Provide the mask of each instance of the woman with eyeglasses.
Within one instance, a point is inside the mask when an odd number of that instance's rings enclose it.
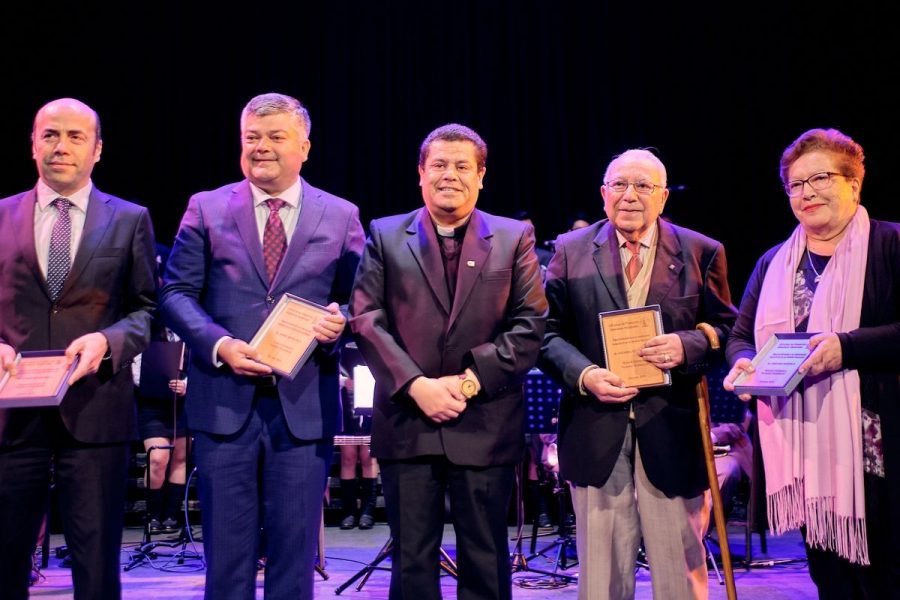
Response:
[[[790,396],[758,397],[759,432],[764,464],[769,525],[775,534],[800,527],[805,541],[810,574],[822,598],[898,598],[900,571],[900,555],[891,546],[891,540],[900,540],[900,517],[895,509],[900,503],[900,257],[900,225],[871,219],[859,199],[865,172],[863,148],[840,131],[815,129],[805,132],[784,151],[780,165],[781,178],[798,226],[786,241],[768,251],[757,264],[745,291],[738,320],[726,347],[732,369],[724,381],[725,390],[734,391],[734,381],[743,371],[752,371],[751,359],[776,332],[810,332],[810,356],[799,366],[805,377]]]

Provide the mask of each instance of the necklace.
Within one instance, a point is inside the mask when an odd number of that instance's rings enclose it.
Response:
[[[808,248],[806,249],[807,253],[808,263],[810,267],[813,271],[815,275],[814,282],[818,284],[822,280],[822,276],[816,269],[811,259],[811,255]]]

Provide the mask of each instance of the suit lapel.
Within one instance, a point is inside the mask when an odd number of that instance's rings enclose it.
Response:
[[[479,276],[485,265],[492,246],[490,240],[492,232],[488,224],[479,211],[475,210],[472,214],[464,238],[459,260],[456,290],[449,322],[448,329],[452,327],[461,309],[465,304]]]
[[[450,301],[444,274],[445,272],[435,231],[430,216],[423,207],[407,229],[408,237],[407,244],[432,291],[445,313],[450,314]]]
[[[628,305],[624,282],[623,270],[615,230],[608,220],[600,229],[594,239],[595,248],[593,257],[600,275],[601,282],[617,309],[627,309]]]
[[[269,283],[255,216],[252,196],[248,182],[245,180],[236,186],[232,192],[229,208],[244,246],[247,250],[251,262],[264,286],[268,289]]]
[[[301,178],[303,192],[301,208],[295,228],[272,287],[276,282],[280,284],[282,279],[287,276],[285,265],[297,265],[305,249],[322,220],[325,209],[325,201],[322,197],[322,192],[308,184]]]
[[[658,239],[655,259],[652,271],[648,294],[646,305],[661,304],[677,281],[684,266],[681,256],[681,245],[671,225],[659,218],[658,223]]]
[[[60,293],[60,297],[64,296],[76,283],[98,247],[102,244],[108,229],[115,219],[115,209],[110,205],[109,198],[94,187],[91,191],[83,230],[71,269]]]
[[[14,210],[13,224],[18,245],[26,267],[33,275],[43,291],[49,297],[49,292],[45,279],[42,274],[37,257],[34,234],[34,215],[36,200],[36,193],[34,189],[23,196],[22,200],[17,204]]]

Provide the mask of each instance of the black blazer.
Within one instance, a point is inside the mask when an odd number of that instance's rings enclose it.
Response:
[[[131,360],[149,344],[151,315],[156,306],[156,263],[152,225],[147,209],[94,189],[91,193],[83,231],[70,272],[57,303],[52,302],[38,263],[34,239],[34,213],[37,193],[33,190],[0,200],[0,340],[18,351],[64,349],[76,338],[91,332],[101,332],[109,342],[110,358],[103,361],[98,372],[79,381],[69,389],[59,409],[64,424],[76,440],[89,443],[112,443],[136,438],[136,422]],[[0,409],[0,443],[14,442],[24,425],[35,413],[35,409]]]
[[[654,486],[670,496],[694,497],[708,487],[702,451],[695,386],[714,356],[703,333],[694,329],[699,322],[706,322],[716,328],[723,346],[735,319],[735,309],[731,303],[723,245],[696,232],[659,220],[658,243],[646,305],[661,305],[664,332],[678,334],[685,348],[685,364],[672,371],[672,386],[645,388],[633,399],[637,440],[647,475]],[[628,308],[621,261],[614,227],[606,220],[558,237],[555,254],[549,266],[546,288],[550,309],[539,367],[565,385],[566,392],[560,408],[559,449],[561,477],[579,485],[603,486],[610,475],[625,437],[629,404],[608,404],[578,393],[576,386],[579,375],[590,363],[605,367],[597,317],[599,312]]]
[[[404,459],[428,455],[444,455],[455,464],[471,466],[503,465],[520,461],[524,449],[522,380],[535,363],[542,338],[547,308],[531,226],[476,210],[472,214],[462,246],[455,299],[449,299],[440,250],[430,216],[424,208],[408,214],[374,220],[351,298],[351,326],[361,351],[376,380],[372,443],[373,455],[386,459]],[[406,392],[407,385],[417,376],[437,377],[461,372],[469,365],[476,370],[483,388],[458,419],[439,425],[426,418]]]

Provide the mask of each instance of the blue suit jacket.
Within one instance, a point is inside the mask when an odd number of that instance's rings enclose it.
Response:
[[[213,362],[213,347],[223,335],[250,341],[283,293],[290,293],[323,305],[333,302],[346,305],[364,242],[357,206],[302,182],[302,205],[297,224],[280,268],[273,282],[268,281],[254,211],[250,186],[247,180],[191,197],[168,261],[161,298],[161,309],[168,324],[193,349],[186,408],[189,428],[216,434],[234,434],[245,423],[250,412],[255,391],[254,378],[236,375],[226,366],[217,367]],[[338,375],[338,357],[334,347],[318,347],[293,381],[282,377],[278,383],[279,396],[290,432],[299,439],[313,440],[334,435],[340,423]]]

